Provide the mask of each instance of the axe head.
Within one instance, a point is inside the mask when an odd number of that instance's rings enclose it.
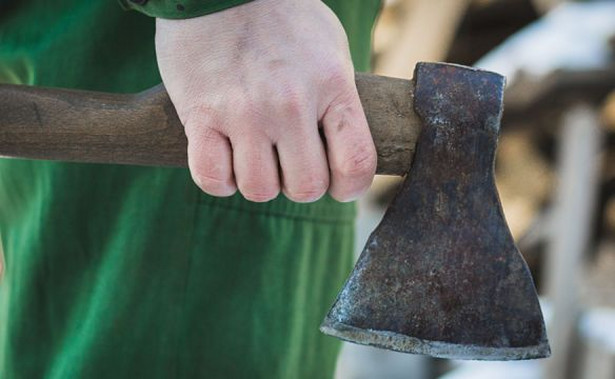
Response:
[[[370,237],[352,273],[320,328],[325,333],[349,341],[403,352],[458,359],[503,360],[542,358],[550,355],[543,318],[532,279],[526,264],[515,245],[503,214],[494,180],[494,159],[503,105],[504,78],[497,74],[454,65],[421,63],[416,67],[414,109],[424,123],[411,170],[380,224]]]

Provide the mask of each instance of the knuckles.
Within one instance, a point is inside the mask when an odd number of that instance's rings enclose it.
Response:
[[[356,200],[369,186],[375,173],[377,163],[375,149],[367,144],[365,146],[356,148],[348,157],[342,159],[339,165],[331,168],[335,181],[329,191],[331,196],[336,200],[342,202],[346,202]]]
[[[211,162],[201,162],[195,166],[197,167],[191,167],[191,173],[193,180],[197,185],[200,188],[207,193],[214,196],[230,196],[234,194],[237,189],[233,181],[232,177],[229,177],[228,173],[224,172],[214,164],[206,166],[204,165]]]
[[[291,200],[297,202],[313,202],[321,198],[326,192],[328,188],[328,182],[320,181],[301,186],[297,189],[285,187],[284,192],[285,196]]]
[[[206,105],[201,105],[183,109],[179,108],[178,115],[184,126],[184,128],[187,138],[192,142],[194,140],[200,143],[204,140],[212,139],[218,131],[223,121],[217,111]]]
[[[193,179],[199,188],[205,192],[213,196],[217,196],[224,197],[233,195],[237,190],[235,186],[227,180],[216,177],[209,176],[201,174],[193,174]]]
[[[354,74],[353,70],[340,64],[334,64],[327,66],[322,69],[323,74],[321,75],[324,91],[337,94],[350,93],[350,89],[354,88]],[[339,96],[333,96],[338,98]]]
[[[245,198],[250,201],[255,202],[266,202],[270,201],[274,199],[278,196],[279,192],[279,188],[275,188],[259,188],[255,189],[247,188],[241,188],[240,191]]]
[[[299,120],[305,119],[304,115],[309,108],[309,102],[307,92],[307,90],[298,87],[290,83],[283,84],[279,92],[279,96],[274,106],[279,109],[282,116],[295,123]]]
[[[342,158],[342,160],[338,166],[332,168],[334,174],[340,177],[352,179],[355,178],[372,177],[375,173],[377,161],[375,149],[372,144],[364,143],[356,146],[347,156]]]
[[[243,92],[238,89],[225,91],[224,95],[215,99],[200,99],[201,104],[192,107],[183,112],[177,111],[185,122],[187,139],[199,149],[206,149],[209,143],[222,135],[229,137],[232,146],[234,140],[247,139],[261,140],[264,135],[275,144],[282,133],[297,133],[298,128],[309,126],[305,121],[313,117],[310,112],[315,111],[314,96],[313,90],[328,91],[335,99],[334,103],[342,105],[347,103],[346,98],[352,98],[354,83],[352,73],[341,65],[335,65],[325,70],[323,77],[325,88],[318,85],[312,89],[298,84],[291,80],[280,79],[277,83],[269,84],[255,92]],[[364,189],[368,184],[376,169],[376,156],[374,146],[367,143],[360,143],[353,149],[352,154],[340,160],[330,167],[331,175],[342,180],[345,184],[334,189],[329,188],[329,172],[322,178],[303,174],[300,183],[289,188],[285,185],[283,189],[284,195],[294,202],[310,202],[318,200],[329,190],[333,197],[341,201],[348,201],[357,192],[357,188]],[[237,178],[237,183],[233,180],[232,171],[230,178],[210,167],[196,163],[197,170],[193,174],[193,179],[202,190],[213,196],[230,196],[238,190],[247,200],[255,202],[267,202],[277,197],[282,189],[272,180],[267,181],[252,177],[248,178]],[[260,164],[256,161],[250,165]],[[344,124],[343,116],[340,125]]]
[[[244,172],[242,177],[238,177],[238,186],[241,193],[247,200],[255,202],[266,202],[272,200],[277,197],[280,191],[279,182],[277,176],[277,172],[263,172],[259,166],[258,161],[253,161],[253,169],[248,172]]]
[[[353,83],[352,80],[353,76],[346,71],[346,70],[341,67],[333,67],[330,71],[326,77],[327,83],[333,88],[337,89],[337,90],[345,88]]]

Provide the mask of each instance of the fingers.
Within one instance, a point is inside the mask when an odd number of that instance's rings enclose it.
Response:
[[[285,196],[296,202],[312,202],[322,197],[329,187],[329,174],[325,150],[317,130],[317,124],[314,119],[308,127],[296,128],[294,132],[285,134],[278,144],[277,152],[270,139],[264,136],[254,136],[242,135],[233,140],[232,148],[227,138],[217,131],[208,128],[190,133],[188,149],[189,164],[194,180],[203,191],[214,196],[230,196],[238,189],[247,200],[258,202],[265,202],[277,197],[282,186]],[[278,169],[278,153],[281,170]]]
[[[228,139],[219,132],[213,129],[211,125],[205,122],[197,124],[186,124],[186,133],[188,141],[188,163],[191,174],[194,181],[202,190],[210,195],[224,197],[229,196],[235,193],[237,189],[233,174],[232,155],[231,147]]]
[[[256,202],[266,202],[278,196],[281,189],[290,200],[298,202],[310,202],[318,200],[328,190],[331,196],[339,201],[353,201],[367,190],[374,176],[376,167],[376,152],[357,92],[353,87],[348,96],[339,96],[329,104],[321,118],[326,142],[326,150],[318,131],[316,113],[312,119],[306,115],[311,106],[293,107],[295,111],[290,116],[283,113],[273,116],[266,116],[257,121],[262,115],[235,119],[233,125],[217,125],[206,118],[197,125],[186,125],[186,132],[188,139],[188,162],[194,180],[203,191],[214,196],[230,196],[238,189],[246,199]],[[231,130],[243,130],[243,133],[233,133],[230,140],[224,135]],[[238,129],[238,120],[243,127]]]
[[[325,194],[329,186],[329,174],[324,146],[318,132],[316,118],[297,128],[295,133],[285,135],[279,142],[277,147],[282,171],[283,192],[287,198],[296,202],[312,202],[317,200]]]
[[[280,185],[277,156],[274,148],[270,140],[264,136],[249,136],[245,135],[239,137],[233,141],[233,158],[235,174],[237,185],[243,196],[248,200],[256,202],[265,202],[274,199],[279,193],[280,189]]]
[[[263,202],[271,200],[279,195],[280,187],[277,156],[271,141],[265,136],[261,134],[249,133],[240,134],[231,142],[228,137],[218,130],[223,127],[205,114],[201,113],[197,116],[201,119],[198,123],[187,123],[185,128],[188,141],[188,164],[194,182],[206,193],[213,196],[224,197],[233,195],[238,189],[246,199],[256,202]]]
[[[373,179],[376,168],[376,151],[367,122],[356,90],[347,96],[339,98],[330,104],[322,118],[322,123],[326,139],[331,181],[329,191],[332,197],[339,201],[350,201],[354,200],[367,190]]]

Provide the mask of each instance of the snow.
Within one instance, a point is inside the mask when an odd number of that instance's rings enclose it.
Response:
[[[601,68],[609,64],[613,59],[608,43],[609,39],[615,35],[615,2],[605,1],[579,3],[564,3],[554,9],[542,18],[524,28],[509,38],[502,44],[478,61],[474,66],[500,73],[508,77],[509,82],[513,81],[516,73],[520,70],[534,76],[542,76],[558,69],[585,70]]]

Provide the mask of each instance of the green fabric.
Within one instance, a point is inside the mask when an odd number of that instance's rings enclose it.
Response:
[[[133,9],[141,12],[147,15],[160,18],[173,19],[182,19],[202,16],[252,1],[253,0],[143,0],[135,2],[130,0],[118,0],[124,9]],[[144,4],[136,4],[141,2]]]
[[[318,326],[349,271],[352,258],[354,206],[326,198],[314,204],[295,204],[281,197],[266,204],[249,203],[238,195],[224,200],[205,196],[194,186],[186,169],[180,169],[78,164],[0,159],[0,233],[5,255],[6,271],[0,282],[0,379],[40,378],[331,378],[339,342],[318,332]],[[38,0],[8,1],[0,13],[0,79],[16,83],[120,92],[136,92],[159,83],[153,46],[154,21],[135,12],[125,12],[112,0]],[[379,6],[378,0],[346,1],[329,1],[349,33],[352,52],[358,69],[368,68],[371,25]]]

